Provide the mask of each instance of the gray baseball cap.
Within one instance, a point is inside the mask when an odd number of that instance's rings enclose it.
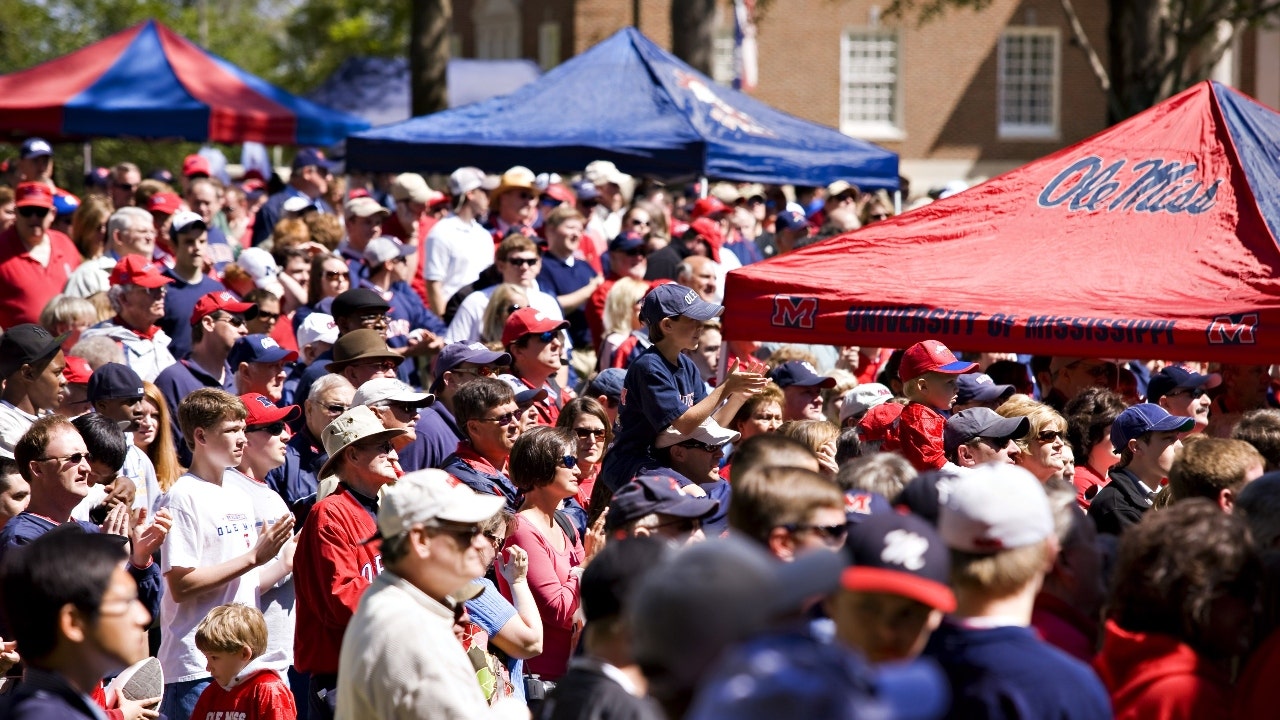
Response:
[[[964,410],[954,414],[947,420],[944,429],[944,448],[947,453],[952,452],[961,445],[979,437],[1008,440],[1024,436],[1029,432],[1030,420],[1026,417],[1005,418],[986,407],[977,407]]]

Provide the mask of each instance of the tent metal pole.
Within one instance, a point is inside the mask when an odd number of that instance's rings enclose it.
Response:
[[[706,176],[699,176],[697,183],[697,191],[699,199],[708,197],[709,189],[709,182]]]
[[[84,171],[84,175],[87,177],[92,170],[92,143],[87,141],[82,144],[82,151]]]
[[[894,214],[897,215],[902,213],[902,197],[901,190],[894,190]]]

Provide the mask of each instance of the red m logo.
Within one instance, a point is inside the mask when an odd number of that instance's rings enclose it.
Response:
[[[1255,312],[1241,315],[1224,315],[1216,316],[1207,327],[1207,339],[1210,344],[1256,344],[1255,332],[1259,317]]]
[[[805,329],[813,329],[818,308],[818,299],[814,297],[775,295],[771,323],[775,327],[787,327]]]

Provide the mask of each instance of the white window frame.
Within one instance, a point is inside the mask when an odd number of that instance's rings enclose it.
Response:
[[[1012,140],[1051,141],[1060,139],[1061,129],[1061,96],[1062,34],[1060,28],[1011,26],[1005,28],[1001,35],[997,50],[996,107],[997,135],[1000,140]],[[1005,116],[1006,96],[1013,81],[1006,76],[1010,71],[1006,54],[1006,43],[1011,38],[1024,38],[1029,37],[1048,38],[1052,44],[1052,65],[1050,84],[1050,123],[1017,122]]]
[[[560,54],[561,48],[561,27],[559,22],[553,21],[545,21],[539,25],[538,34],[538,44],[539,64],[543,71],[548,71],[560,64],[561,58]]]
[[[841,34],[839,65],[839,128],[843,133],[863,139],[896,141],[906,138],[903,119],[903,44],[901,34],[895,29],[867,27],[846,28]],[[891,91],[892,95],[889,121],[854,119],[849,118],[851,106],[855,99],[852,87],[855,83],[851,59],[854,43],[859,42],[892,42],[894,59],[892,68]],[[879,81],[869,80],[866,85],[885,84],[884,80]]]
[[[519,3],[514,0],[478,0],[473,11],[473,22],[475,37],[475,57],[479,59],[516,59],[521,57],[522,35],[522,18]]]
[[[723,22],[714,33],[712,41],[711,74],[711,79],[718,84],[727,87],[732,87],[737,77],[736,48],[735,29],[731,23],[725,28]]]

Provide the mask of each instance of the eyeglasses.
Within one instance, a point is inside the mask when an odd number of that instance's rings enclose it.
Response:
[[[394,452],[394,447],[390,441],[382,441],[374,444],[365,444],[357,443],[356,446],[363,451],[376,451],[377,455],[388,455]]]
[[[23,206],[16,209],[17,214],[25,218],[34,219],[44,219],[50,212],[48,208],[36,206]]]
[[[625,251],[625,254],[630,257],[644,257],[648,255],[647,251],[643,248],[634,248]]]
[[[537,339],[544,343],[550,343],[559,336],[559,332],[554,330],[539,333],[527,335],[523,337],[528,340]]]
[[[725,444],[711,445],[698,441],[691,441],[693,440],[680,443],[677,444],[681,446],[692,449],[700,450],[711,453],[719,453],[723,451],[724,445]]]
[[[476,375],[482,377],[490,377],[494,376],[496,372],[494,368],[487,366],[478,366],[476,367],[459,367],[453,368],[450,372],[457,374],[467,374]]]
[[[330,281],[349,278],[350,274],[349,272],[337,271],[324,271],[324,278]]]
[[[142,291],[142,293],[154,299],[160,299],[165,297],[167,292],[167,288],[163,286],[155,288],[147,288],[140,286],[133,286],[138,290]]]
[[[595,438],[602,438],[606,437],[606,431],[603,427],[598,429],[592,428],[574,428],[574,431],[578,438],[582,439]]]
[[[60,464],[65,462],[69,462],[73,465],[78,465],[82,463],[91,463],[95,458],[87,452],[79,452],[65,456],[48,456],[37,458],[37,461],[57,460]]]
[[[888,219],[890,216],[886,213],[877,213],[869,215],[869,219],[877,220],[881,220]]]
[[[1187,396],[1194,400],[1207,395],[1207,391],[1202,388],[1185,388],[1164,394],[1164,397],[1172,397]]]
[[[130,613],[138,605],[142,605],[137,595],[128,598],[120,598],[109,600],[104,598],[100,607],[97,613],[99,616],[112,617],[117,617],[124,616]],[[119,609],[113,609],[109,611],[106,608],[110,605],[119,607]]]
[[[673,534],[680,535],[689,535],[700,529],[701,525],[700,519],[692,518],[678,518],[653,526],[653,529],[666,528],[672,528]]]
[[[113,181],[113,187],[123,190],[127,192],[134,192],[137,186],[134,184],[117,182]]]
[[[277,322],[281,315],[280,313],[275,313],[265,312],[260,310],[255,318],[263,322],[272,323]]]
[[[842,543],[847,536],[848,530],[847,524],[824,526],[797,523],[782,526],[792,533],[807,531],[811,531],[820,536],[826,541],[834,543]]]
[[[524,266],[532,267],[539,262],[539,258],[508,258],[505,262],[511,265],[519,267]]]
[[[632,218],[630,222],[630,226],[646,226],[650,225],[650,221],[645,219]]]
[[[483,535],[495,548],[500,548],[505,541],[505,536],[500,536],[491,532],[484,532]]]
[[[537,199],[537,196],[531,193],[527,192],[522,192],[518,194],[520,199],[527,202]]]
[[[237,329],[245,326],[245,321],[242,316],[232,315],[228,315],[215,318],[215,322],[226,322]]]
[[[379,313],[377,314],[369,314],[359,316],[359,321],[362,325],[367,327],[380,325],[384,326],[388,324],[388,316],[384,313]]]
[[[512,304],[505,310],[508,314],[521,310],[522,306],[518,304]]]
[[[391,402],[387,402],[381,406],[399,410],[408,415],[416,415],[419,411],[419,406],[414,404],[402,402]]]
[[[264,432],[270,435],[278,435],[284,432],[287,423],[280,422],[263,425],[254,425],[246,427],[246,432]]]
[[[492,422],[503,427],[507,426],[516,421],[520,414],[519,412],[511,412],[492,418],[473,418],[476,420],[484,422]]]
[[[375,359],[368,361],[353,363],[352,367],[367,368],[376,368],[382,371],[393,372],[397,370],[399,364],[397,361],[389,359]]]
[[[329,414],[335,415],[339,415],[345,412],[349,409],[347,405],[339,404],[331,404],[322,406]]]
[[[1069,366],[1070,368],[1082,370],[1095,379],[1108,378],[1113,374],[1113,370],[1115,366],[1109,363],[1102,363],[1094,365],[1084,366],[1079,362]]]
[[[1047,444],[1061,441],[1065,442],[1066,438],[1066,432],[1046,430],[1038,433],[1037,438],[1041,443]]]
[[[561,458],[561,463],[565,469],[574,469],[578,463],[575,457],[570,455],[566,455]]]
[[[471,525],[461,526],[445,524],[442,523],[424,526],[428,531],[448,536],[452,538],[457,542],[459,546],[464,548],[470,546],[475,538],[484,534],[481,526],[477,525]]]

